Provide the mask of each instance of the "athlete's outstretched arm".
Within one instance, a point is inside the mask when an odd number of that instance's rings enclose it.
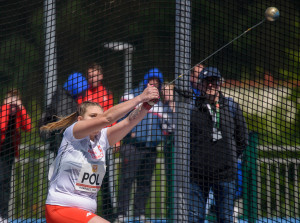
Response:
[[[137,106],[141,103],[150,101],[151,100],[159,98],[159,93],[158,89],[152,86],[148,85],[148,86],[143,93],[132,99],[123,103],[117,105],[109,109],[102,114],[95,118],[86,120],[82,120],[76,123],[73,130],[74,137],[78,139],[86,137],[94,132],[99,131],[103,128],[115,122],[120,119],[127,114]]]
[[[128,117],[115,125],[107,129],[107,135],[110,146],[112,146],[116,143],[121,140],[147,115],[149,109],[149,105],[144,103],[140,105],[129,114]]]

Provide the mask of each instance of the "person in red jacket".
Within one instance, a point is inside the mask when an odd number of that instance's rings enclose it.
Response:
[[[0,144],[0,222],[5,222],[8,217],[8,207],[10,191],[10,185],[12,168],[15,158],[19,158],[19,146],[21,142],[20,129],[27,131],[31,131],[31,120],[22,102],[17,90],[13,89],[7,93],[3,104],[0,110],[0,127],[1,125],[0,134],[1,139]]]
[[[80,104],[84,101],[88,101],[95,102],[99,103],[100,105],[103,109],[105,111],[112,107],[113,105],[113,97],[112,93],[108,91],[106,87],[103,84],[103,71],[102,67],[98,64],[97,63],[93,63],[89,66],[88,67],[87,72],[87,76],[89,87],[87,91],[83,95],[78,98],[78,104]]]

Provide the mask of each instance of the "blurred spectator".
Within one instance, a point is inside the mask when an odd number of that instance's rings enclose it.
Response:
[[[189,78],[190,84],[190,88],[187,88],[187,89],[181,84],[175,86],[174,89],[177,93],[185,98],[188,98],[192,100],[189,100],[190,104],[190,109],[192,109],[194,107],[195,103],[197,97],[201,96],[201,92],[198,87],[199,81],[199,77],[198,79],[200,72],[204,69],[204,65],[201,64],[197,64],[191,71]]]
[[[171,186],[172,188],[173,174],[173,165],[174,161],[173,157],[174,137],[173,130],[175,129],[175,125],[173,123],[172,128],[172,129],[168,131],[168,133],[165,138],[164,147],[163,145],[164,152],[165,168],[166,172],[167,194],[166,198],[167,214],[167,219],[171,220],[172,218],[172,206],[173,200]],[[174,85],[165,84],[162,89],[162,100],[164,107],[164,113],[168,113],[168,125],[175,122],[175,111],[174,90]]]
[[[200,96],[201,94],[200,90],[198,88],[198,82],[199,78],[198,78],[201,71],[203,70],[204,66],[205,65],[199,64],[195,66],[191,73],[190,78],[191,85],[193,92],[195,96]],[[194,98],[195,100],[195,97]]]
[[[190,166],[191,174],[191,187],[189,203],[189,222],[205,222],[205,210],[206,202],[211,189],[214,196],[216,206],[217,222],[229,223],[233,223],[233,213],[236,188],[237,166],[238,159],[246,148],[248,144],[248,136],[247,127],[243,113],[238,104],[234,102],[232,98],[228,98],[223,95],[221,91],[221,84],[222,78],[220,73],[217,68],[211,67],[207,67],[200,72],[198,84],[198,89],[200,92],[200,96],[196,98],[195,106],[191,112],[191,130],[190,134],[191,146],[191,162]]]
[[[156,148],[161,142],[165,140],[165,132],[172,128],[166,122],[163,126],[164,120],[168,120],[168,114],[163,111],[164,107],[162,102],[160,100],[148,113],[146,117],[124,138],[120,151],[122,159],[121,175],[119,188],[118,201],[118,217],[115,222],[124,222],[128,216],[130,197],[132,185],[135,180],[137,181],[137,189],[134,195],[134,217],[141,221],[146,221],[145,215],[146,203],[150,195],[151,181],[152,176],[156,163],[156,159],[157,153]],[[140,83],[138,88],[132,90],[127,94],[122,97],[121,101],[127,101],[141,93],[146,88],[148,83],[156,87],[161,90],[161,88],[163,81],[163,76],[159,69],[155,68],[150,70],[144,77],[144,81]]]
[[[95,102],[99,103],[100,105],[104,110],[105,111],[113,106],[113,94],[109,91],[107,89],[103,84],[103,71],[102,67],[98,64],[97,63],[93,63],[87,67],[87,76],[89,87],[87,91],[82,95],[78,97],[78,104],[80,104],[84,101],[88,101]]]
[[[167,107],[166,108],[172,109],[169,111],[175,112],[175,108],[174,93],[174,84],[168,85],[170,84],[165,84],[162,89],[161,91],[162,95],[162,100],[163,104]]]
[[[12,167],[14,163],[15,158],[19,158],[19,146],[21,142],[20,129],[27,131],[31,131],[31,120],[21,100],[18,90],[14,89],[9,91],[6,96],[0,111],[1,136],[0,151],[0,222],[7,222],[8,214],[8,207],[10,195],[10,186],[12,171]]]
[[[67,80],[63,86],[58,86],[56,91],[52,97],[51,105],[43,112],[42,117],[39,122],[39,127],[40,127],[49,123],[55,122],[61,117],[67,116],[67,115],[76,111],[78,106],[76,101],[79,96],[88,89],[88,83],[85,77],[80,73],[74,73],[69,76]],[[49,143],[49,147],[50,151],[54,152],[55,156],[57,155],[57,151],[61,142],[62,138],[62,134],[58,131],[50,132],[41,132],[41,136],[44,141]]]

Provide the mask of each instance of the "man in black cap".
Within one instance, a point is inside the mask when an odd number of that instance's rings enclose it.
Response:
[[[191,141],[191,162],[190,166],[191,174],[191,186],[189,204],[189,222],[204,222],[205,218],[205,206],[210,190],[213,190],[216,206],[217,222],[228,223],[233,222],[234,197],[236,188],[237,161],[248,144],[248,134],[245,119],[239,105],[230,98],[224,96],[221,91],[221,86],[222,78],[220,73],[217,68],[211,67],[206,67],[200,72],[199,77],[198,88],[201,93],[196,99],[195,107],[191,111],[191,133],[190,137]]]

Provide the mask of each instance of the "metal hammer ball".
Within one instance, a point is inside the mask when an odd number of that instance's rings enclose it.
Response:
[[[274,21],[278,19],[280,14],[278,9],[275,7],[268,7],[265,12],[265,16],[268,21]]]
[[[266,9],[265,14],[265,19],[264,19],[258,23],[249,28],[226,44],[214,52],[198,63],[192,67],[187,71],[189,71],[193,69],[198,65],[203,63],[205,61],[213,56],[238,39],[244,35],[258,26],[265,22],[265,20],[272,21],[274,21],[278,19],[280,15],[279,10],[275,7],[270,7]],[[181,77],[182,77],[186,74],[184,73],[182,74],[181,74],[176,78],[167,84],[170,84],[174,82]],[[155,104],[153,103],[149,102],[152,104]]]

